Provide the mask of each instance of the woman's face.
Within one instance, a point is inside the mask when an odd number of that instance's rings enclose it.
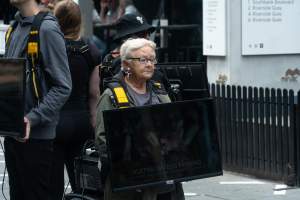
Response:
[[[130,68],[131,76],[140,81],[143,80],[145,81],[151,79],[153,75],[155,67],[156,61],[156,57],[155,52],[152,48],[148,46],[144,46],[144,47],[132,52],[130,58],[125,62],[128,62],[128,68]]]

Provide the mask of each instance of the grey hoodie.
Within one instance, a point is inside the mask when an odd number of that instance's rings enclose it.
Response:
[[[26,81],[25,104],[24,114],[29,120],[31,124],[31,129],[30,138],[39,139],[54,139],[55,137],[56,127],[60,110],[67,100],[71,92],[72,85],[65,45],[64,38],[55,17],[49,13],[44,19],[41,25],[39,34],[40,40],[40,51],[42,55],[43,65],[39,67],[42,75],[41,77],[42,99],[39,104],[34,103],[34,95],[30,86],[31,80],[31,73],[29,73],[28,59],[26,63]],[[11,35],[11,39],[9,45],[6,50],[5,57],[14,58],[18,58],[26,56],[25,50],[27,43],[29,33],[34,16],[24,18],[18,12],[15,18],[18,23],[16,28]]]

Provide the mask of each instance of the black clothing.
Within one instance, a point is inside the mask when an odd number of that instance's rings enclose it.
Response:
[[[13,32],[10,35],[9,42],[7,46],[6,45],[5,57],[17,58],[26,56],[26,88],[24,92],[26,101],[24,103],[24,115],[29,119],[31,127],[30,138],[39,139],[55,139],[55,131],[59,116],[59,112],[61,108],[67,100],[71,92],[72,85],[68,62],[67,61],[65,42],[55,17],[48,13],[42,22],[38,33],[39,37],[39,46],[40,54],[39,58],[41,61],[36,69],[38,77],[35,78],[39,81],[41,96],[39,104],[36,103],[36,98],[34,92],[31,86],[33,78],[31,72],[30,61],[26,53],[28,37],[35,18],[35,16],[23,17],[19,12],[16,16],[17,25]]]
[[[49,191],[50,179],[49,175],[51,171],[53,162],[53,140],[46,140],[30,139],[24,143],[19,142],[12,138],[5,138],[4,144],[5,148],[5,159],[9,177],[10,196],[10,200],[53,200],[50,198],[51,192]]]
[[[73,89],[69,99],[63,107],[60,114],[60,120],[57,127],[57,136],[54,143],[54,148],[55,162],[53,168],[52,181],[53,193],[54,194],[53,200],[61,200],[64,192],[64,164],[66,165],[67,171],[72,189],[73,191],[80,192],[76,190],[75,182],[74,163],[75,158],[82,155],[82,149],[86,140],[94,138],[94,132],[90,122],[90,116],[88,103],[89,89],[89,84],[90,76],[94,68],[94,62],[91,62],[92,57],[89,53],[89,49],[85,42],[81,41],[73,41],[67,40],[66,42],[69,65],[73,84]]]
[[[19,12],[16,16],[17,26],[10,35],[10,41],[6,48],[4,57],[13,57],[15,58],[26,57],[26,88],[24,91],[26,98],[24,105],[24,114],[30,122],[30,139],[23,143],[8,137],[5,138],[5,159],[9,176],[10,196],[10,200],[52,200],[51,196],[50,179],[51,169],[53,162],[53,142],[60,109],[67,100],[71,92],[71,78],[67,58],[64,39],[56,19],[53,15],[49,14],[43,20],[38,33],[39,39],[39,47],[41,54],[41,62],[37,70],[41,76],[37,77],[41,84],[40,88],[42,93],[40,102],[36,105],[35,97],[30,86],[33,76],[30,70],[29,59],[26,55],[26,51],[28,38],[35,16],[22,17]]]

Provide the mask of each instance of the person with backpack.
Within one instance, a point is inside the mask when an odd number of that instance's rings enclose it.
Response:
[[[24,113],[19,113],[24,116],[25,138],[12,138],[6,137],[4,142],[5,154],[5,160],[9,178],[10,200],[51,200],[50,177],[51,168],[54,161],[53,152],[53,142],[56,135],[56,127],[58,120],[59,112],[71,93],[72,85],[63,35],[54,16],[46,12],[40,12],[38,1],[34,0],[12,0],[9,2],[19,10],[15,17],[15,21],[9,29],[6,35],[6,48],[4,57],[9,58],[26,58],[25,74],[26,86],[25,92]]]
[[[145,18],[140,14],[128,13],[130,14],[125,14],[117,21],[115,25],[116,33],[113,38],[113,50],[105,56],[102,62],[100,70],[100,94],[104,91],[107,82],[109,82],[111,78],[119,72],[121,68],[120,47],[123,43],[125,41],[130,38],[143,38],[148,39],[150,38],[150,34],[154,32],[155,28],[149,24]],[[172,89],[169,81],[167,77],[159,70],[155,70],[154,74],[152,79],[157,81],[163,84],[168,93],[172,100],[176,100],[176,94]]]
[[[81,193],[76,186],[75,181],[74,162],[76,157],[81,156],[85,145],[86,141],[94,139],[94,133],[96,105],[100,96],[99,89],[99,65],[101,61],[100,52],[95,56],[96,48],[93,49],[93,55],[91,51],[93,47],[85,42],[80,36],[81,26],[81,13],[79,5],[71,0],[65,0],[57,3],[54,8],[54,14],[57,18],[60,26],[65,38],[69,64],[73,85],[73,89],[69,99],[63,107],[60,114],[60,120],[57,127],[57,136],[54,143],[54,150],[56,161],[53,168],[52,179],[53,192],[54,196],[53,199],[58,200],[62,199],[64,191],[64,164],[66,167],[71,187],[73,192]]]
[[[169,97],[162,84],[153,80],[152,78],[154,71],[156,62],[157,64],[155,50],[156,46],[154,42],[143,38],[138,38],[134,39],[129,39],[123,43],[120,49],[121,63],[121,71],[112,78],[107,84],[107,88],[101,96],[97,108],[96,142],[98,146],[100,158],[99,164],[99,168],[103,177],[104,185],[104,200],[156,200],[160,199],[177,200],[184,200],[184,194],[181,184],[179,183],[167,185],[168,184],[163,184],[153,187],[146,187],[140,190],[130,190],[117,192],[113,192],[111,187],[110,172],[107,161],[107,153],[104,122],[103,115],[103,111],[122,108],[158,104],[171,102]]]
[[[138,38],[136,37],[145,38],[149,38],[150,33],[152,33],[155,29],[153,26],[149,25],[145,18],[141,15],[132,13],[130,14],[126,14],[119,18],[115,25],[116,33],[113,38],[112,50],[104,58],[101,66],[100,79],[101,80],[100,87],[100,92],[104,92],[104,85],[107,79],[108,80],[120,71],[121,65],[120,58],[120,54],[119,50],[123,42],[129,38]]]

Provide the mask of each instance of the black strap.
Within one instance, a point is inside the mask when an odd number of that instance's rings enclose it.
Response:
[[[95,64],[93,58],[91,54],[90,49],[87,44],[85,47],[81,49],[82,53],[82,54],[86,60],[88,65],[89,65],[89,68],[91,69],[91,73],[92,71],[96,65]]]
[[[31,28],[31,30],[34,30],[39,31],[41,26],[41,24],[43,21],[43,20],[48,13],[49,12],[42,11],[38,13],[34,18]]]
[[[111,79],[105,83],[106,87],[107,88],[108,88],[113,92],[113,96],[111,99],[114,105],[118,108],[130,107],[129,98],[127,94],[126,95],[127,91],[126,88],[118,80],[114,78]],[[161,94],[166,95],[168,94],[165,89],[163,85],[159,82],[154,80],[150,80],[148,86],[149,87],[148,89],[150,92],[150,96],[149,100],[145,105],[153,104],[152,103],[152,91],[156,94]],[[123,89],[128,100],[128,102],[124,103],[119,103],[117,94],[116,94],[114,89],[119,87]]]
[[[37,42],[38,46],[38,52],[37,59],[36,63],[39,63],[41,61],[40,50],[40,40],[39,35],[40,28],[44,18],[48,13],[49,12],[45,12],[41,11],[35,16],[32,24],[30,32],[38,31],[37,32],[38,34],[29,34],[28,43],[31,42]]]
[[[85,41],[79,40],[81,41],[76,41],[66,40],[66,48],[68,53],[81,54],[83,56],[87,63],[90,70],[92,71],[96,65],[91,54],[91,53],[90,49],[88,45]]]
[[[29,64],[30,70],[32,74],[32,85],[33,83],[32,89],[35,95],[36,101],[39,102],[42,96],[42,91],[37,68],[40,68],[42,65],[42,56],[40,52],[40,42],[39,33],[41,25],[43,21],[43,20],[48,13],[49,12],[44,12],[42,11],[35,15],[28,38],[26,52],[27,50],[27,57],[29,61]],[[29,44],[33,44],[31,43],[35,43],[37,47],[37,51],[33,54],[29,54]]]
[[[88,64],[91,68],[93,70],[95,66],[99,65],[100,63],[97,62],[99,61],[96,61],[92,55],[91,50],[89,43],[89,40],[84,38],[82,38],[82,40],[86,45],[87,49],[83,49],[83,51],[82,52],[87,61]]]

